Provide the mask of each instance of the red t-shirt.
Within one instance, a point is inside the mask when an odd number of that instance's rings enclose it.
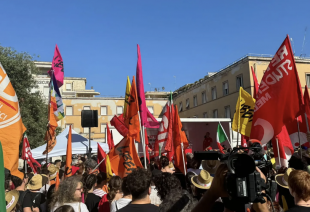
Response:
[[[209,146],[211,146],[212,142],[212,138],[208,137],[210,138],[205,138],[203,142],[203,151]]]

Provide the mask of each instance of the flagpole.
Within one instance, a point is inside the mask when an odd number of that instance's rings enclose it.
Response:
[[[302,160],[302,151],[301,147],[300,134],[299,122],[297,118],[298,133],[299,144],[300,152],[300,157]]]
[[[282,167],[280,156],[279,147],[278,138],[276,138],[277,145],[277,149],[279,162],[280,168]]]
[[[232,147],[231,143],[223,127],[220,122],[219,120],[219,123],[226,137],[228,142],[229,142],[230,146],[231,147]]]
[[[103,158],[100,162],[92,171],[96,170],[106,158]]]
[[[145,146],[144,130],[144,126],[142,126],[140,116],[140,112],[138,111],[139,122],[141,127],[140,132],[140,139],[142,144],[144,159],[144,168],[147,169],[146,155]]]
[[[184,170],[185,176],[187,172],[186,171],[185,163],[184,156],[184,151],[183,150],[184,146],[182,141],[181,143],[181,147],[182,157]]]

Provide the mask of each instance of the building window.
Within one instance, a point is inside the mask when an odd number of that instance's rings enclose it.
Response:
[[[65,128],[69,127],[70,125],[73,130],[74,126],[73,128],[74,125],[69,123],[66,123],[65,126]]]
[[[44,87],[43,90],[43,95],[46,97],[50,96],[49,95],[49,87]]]
[[[202,92],[202,102],[203,104],[207,102],[206,96],[206,92]]]
[[[225,109],[225,118],[231,118],[230,107],[231,106],[226,106]]]
[[[71,91],[72,90],[72,86],[71,83],[66,83],[66,91]]]
[[[242,88],[243,86],[243,77],[244,76],[240,75],[236,77],[236,86],[238,92],[241,86]]]
[[[182,112],[183,110],[183,105],[181,101],[179,104],[179,112]]]
[[[197,96],[194,96],[193,99],[194,103],[194,107],[196,107],[198,104],[197,100]]]
[[[87,127],[85,128],[83,128],[83,132],[85,133],[89,133],[89,128]]]
[[[213,110],[213,118],[218,118],[218,110]]]
[[[89,106],[85,106],[84,105],[83,110],[91,110],[91,107]]]
[[[212,100],[215,100],[217,97],[216,87],[212,87],[211,90],[212,96]]]
[[[229,94],[229,92],[228,81],[227,81],[223,83],[223,96],[225,96]]]
[[[69,116],[73,115],[73,107],[71,106],[66,106],[66,115]]]
[[[117,106],[117,115],[119,115],[123,114],[123,106]]]
[[[306,74],[306,84],[309,89],[310,86],[310,74]]]
[[[101,115],[103,116],[107,115],[107,106],[101,106]]]
[[[147,107],[149,111],[153,116],[154,112],[153,106],[147,106]]]
[[[102,133],[106,133],[106,124],[105,123],[101,123],[100,133],[101,132]]]
[[[206,112],[204,113],[203,114],[203,118],[208,118],[207,112]]]
[[[190,103],[189,99],[186,99],[186,109],[189,109],[190,105]]]

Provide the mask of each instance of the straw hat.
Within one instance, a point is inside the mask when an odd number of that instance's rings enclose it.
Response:
[[[169,164],[169,168],[172,170],[175,170],[175,168],[172,162],[170,160]]]
[[[56,178],[57,173],[59,172],[59,168],[54,165],[55,164],[51,164],[48,166],[49,176],[49,177],[51,180]]]
[[[15,207],[19,199],[19,192],[17,190],[13,190],[8,192],[5,194],[5,200],[7,203],[6,208],[6,212],[11,212]]]
[[[37,190],[41,188],[46,184],[47,184],[48,180],[47,176],[41,175],[42,174],[38,174],[34,175],[30,181],[27,186],[27,189],[32,190]]]
[[[211,174],[215,174],[218,167],[219,167],[220,163],[220,161],[218,160],[202,160],[202,168],[207,171]]]
[[[213,179],[208,171],[204,170],[201,170],[200,174],[197,176],[193,176],[191,179],[191,181],[195,187],[202,189],[209,189],[211,186]]]
[[[295,170],[296,169],[290,168],[288,168],[285,172],[284,174],[279,174],[275,176],[275,179],[276,183],[282,187],[289,189],[287,188],[289,188],[288,185],[288,178],[291,172]]]

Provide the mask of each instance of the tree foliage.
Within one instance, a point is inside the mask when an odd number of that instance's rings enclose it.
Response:
[[[37,86],[32,74],[39,73],[34,63],[34,57],[25,52],[17,52],[17,51],[7,47],[0,47],[0,61],[6,71],[11,82],[16,92],[19,102],[21,113],[22,120],[27,130],[26,132],[32,149],[36,147],[44,144],[44,136],[46,131],[46,127],[48,122],[47,115],[48,111],[48,107],[44,100],[39,92],[33,93],[30,91]]]

